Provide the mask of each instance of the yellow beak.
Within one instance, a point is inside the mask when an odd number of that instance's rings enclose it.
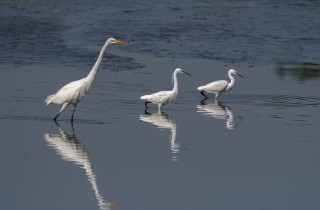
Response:
[[[114,43],[119,44],[125,44],[125,42],[118,40],[114,40]]]

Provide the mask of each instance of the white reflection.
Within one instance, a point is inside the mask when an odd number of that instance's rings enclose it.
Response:
[[[145,115],[140,115],[140,120],[146,122],[150,123],[156,126],[160,129],[168,129],[171,131],[170,142],[170,149],[172,153],[172,160],[174,161],[178,161],[178,155],[180,151],[180,144],[176,142],[176,137],[177,127],[175,119],[171,116],[164,112],[158,112],[150,114],[147,111]]]
[[[207,115],[212,117],[216,119],[221,119],[226,120],[226,128],[230,129],[231,130],[235,128],[234,115],[232,110],[230,107],[223,104],[217,100],[211,101],[203,100],[200,105],[197,105],[197,112],[204,114],[202,115]]]
[[[61,128],[56,121],[60,134],[53,134],[45,133],[44,136],[45,141],[47,141],[48,145],[52,147],[59,156],[64,160],[72,162],[77,165],[78,165],[85,170],[85,174],[92,188],[96,198],[98,202],[98,206],[103,210],[109,210],[113,208],[119,204],[115,202],[110,202],[106,201],[100,193],[98,186],[97,179],[92,167],[92,164],[90,160],[90,156],[77,138],[75,134],[73,124],[71,124],[73,133],[72,134],[68,134]]]

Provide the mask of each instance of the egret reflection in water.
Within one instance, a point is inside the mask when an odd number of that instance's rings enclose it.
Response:
[[[230,129],[230,130],[234,129],[237,125],[237,123],[234,117],[234,115],[231,107],[225,105],[215,99],[216,100],[212,101],[204,100],[200,102],[200,105],[197,105],[197,112],[204,114],[202,115],[207,115],[212,117],[216,119],[221,119],[226,120],[226,128]]]
[[[177,127],[175,119],[171,116],[164,112],[158,112],[150,114],[151,113],[146,112],[145,115],[140,115],[140,120],[146,122],[150,123],[156,126],[160,129],[168,129],[171,131],[170,142],[170,149],[172,153],[172,161],[178,161],[178,155],[180,152],[180,144],[176,142],[176,137]]]
[[[71,123],[73,133],[71,134],[66,133],[59,125],[56,121],[60,134],[53,134],[45,133],[44,138],[48,145],[54,149],[58,156],[61,156],[63,160],[69,161],[74,163],[74,164],[78,165],[85,170],[85,174],[91,186],[97,200],[99,208],[103,210],[115,209],[113,208],[119,204],[115,202],[110,202],[106,201],[102,195],[101,195],[99,190],[96,176],[93,170],[92,164],[89,155],[85,149],[77,138],[74,131],[73,123]]]

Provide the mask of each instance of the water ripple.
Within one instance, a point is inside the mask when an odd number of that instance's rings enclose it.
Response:
[[[5,120],[22,121],[32,121],[49,122],[54,122],[54,120],[53,119],[48,117],[34,116],[8,115],[1,115],[0,118],[0,120]],[[77,120],[73,120],[78,124],[97,124],[95,125],[102,124],[110,124],[114,122],[108,122],[96,120],[79,119],[75,119]],[[71,120],[69,119],[62,119],[58,121],[65,121],[69,122]]]
[[[297,107],[308,107],[306,106],[318,107],[320,104],[320,97],[311,96],[289,95],[274,95],[276,94],[262,95],[258,94],[250,95],[241,94],[236,96],[233,98],[239,102],[239,103],[248,105],[263,106],[284,107],[282,108]]]
[[[96,51],[86,50],[89,48],[101,46],[101,42],[110,36],[125,40],[129,44],[120,48],[128,51],[164,57],[217,59],[224,62],[233,63],[255,64],[267,61],[291,62],[304,60],[315,63],[320,63],[318,45],[320,28],[317,27],[320,14],[317,9],[319,5],[319,1],[305,1],[295,5],[290,1],[229,1],[217,0],[213,5],[211,1],[172,0],[160,2],[153,0],[133,4],[129,0],[108,2],[92,0],[90,4],[82,4],[73,0],[59,4],[51,1],[37,2],[24,2],[8,1],[0,6],[0,34],[2,38],[0,57],[2,63],[13,59],[18,65],[33,64],[43,64],[86,65],[90,65],[97,55]],[[141,65],[125,58],[119,69],[134,68],[139,68]]]

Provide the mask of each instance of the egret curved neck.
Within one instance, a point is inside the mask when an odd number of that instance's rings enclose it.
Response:
[[[235,83],[235,79],[231,73],[228,73],[228,76],[230,79],[231,80],[226,89],[227,91],[232,89],[234,87]]]
[[[98,58],[95,63],[93,67],[86,78],[88,79],[89,83],[93,84],[92,83],[93,81],[94,80],[98,69],[100,65],[103,58],[104,53],[109,44],[110,43],[105,43],[105,44],[102,48],[98,57]]]
[[[177,76],[177,72],[174,72],[172,76],[173,84],[173,90],[171,91],[173,91],[176,96],[178,92],[178,83]]]

